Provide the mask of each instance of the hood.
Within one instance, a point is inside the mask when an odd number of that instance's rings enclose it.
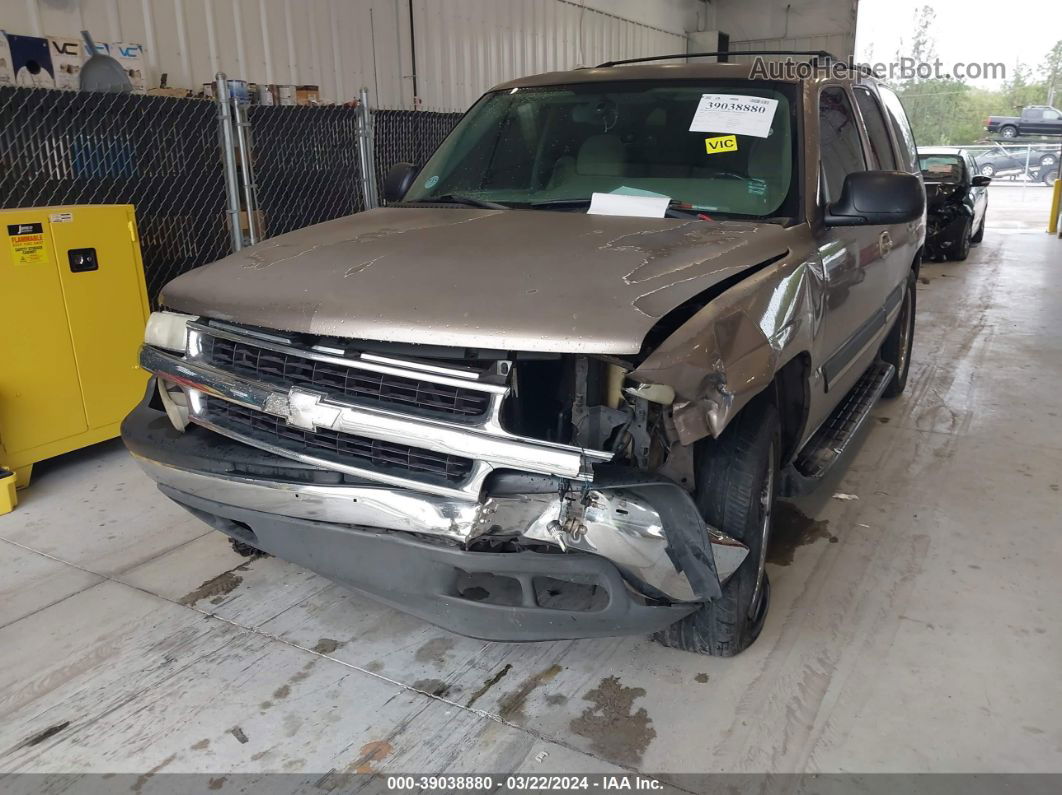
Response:
[[[428,208],[384,208],[345,217],[282,235],[180,276],[165,287],[161,302],[173,310],[266,328],[344,338],[527,351],[635,353],[658,317],[721,280],[786,252],[787,230],[775,224],[619,217],[553,211]]]

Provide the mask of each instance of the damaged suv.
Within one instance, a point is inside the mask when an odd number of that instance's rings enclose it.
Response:
[[[514,642],[652,632],[665,645],[729,656],[747,647],[762,630],[770,593],[765,563],[775,498],[809,490],[839,457],[879,396],[899,395],[908,376],[915,315],[915,285],[925,233],[925,199],[910,128],[895,95],[869,77],[757,80],[747,64],[677,64],[611,65],[513,80],[484,94],[426,163],[394,166],[384,188],[389,206],[285,234],[179,277],[168,284],[147,329],[140,365],[153,374],[145,399],[123,424],[124,442],[164,494],[239,543],[293,561],[375,599],[457,633]]]

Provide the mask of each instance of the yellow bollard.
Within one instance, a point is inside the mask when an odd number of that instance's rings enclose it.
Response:
[[[1047,232],[1053,234],[1058,232],[1060,205],[1062,205],[1062,177],[1054,179],[1053,195]]]
[[[17,504],[16,483],[16,474],[8,470],[0,468],[0,515],[11,512]]]

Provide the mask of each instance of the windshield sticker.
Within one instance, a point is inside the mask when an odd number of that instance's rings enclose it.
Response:
[[[439,180],[439,175],[434,175],[425,180],[424,187],[428,189],[434,188],[438,184]]]
[[[706,153],[710,155],[722,152],[733,152],[738,150],[738,144],[736,135],[726,135],[708,138],[705,138]]]
[[[778,104],[778,100],[751,96],[711,94],[702,94],[689,128],[690,132],[711,132],[737,134],[763,138],[768,137],[772,121]]]
[[[767,192],[767,184],[765,180],[757,178],[749,178],[746,184],[747,191],[750,195],[765,196]]]

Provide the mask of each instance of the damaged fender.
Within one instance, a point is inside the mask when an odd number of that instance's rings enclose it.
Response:
[[[758,271],[725,292],[695,314],[656,349],[630,376],[635,380],[670,385],[674,390],[673,419],[680,443],[686,446],[706,436],[718,437],[740,409],[771,383],[779,369],[801,351],[809,351],[822,314],[822,265],[816,254],[801,247],[801,255],[791,255]]]

